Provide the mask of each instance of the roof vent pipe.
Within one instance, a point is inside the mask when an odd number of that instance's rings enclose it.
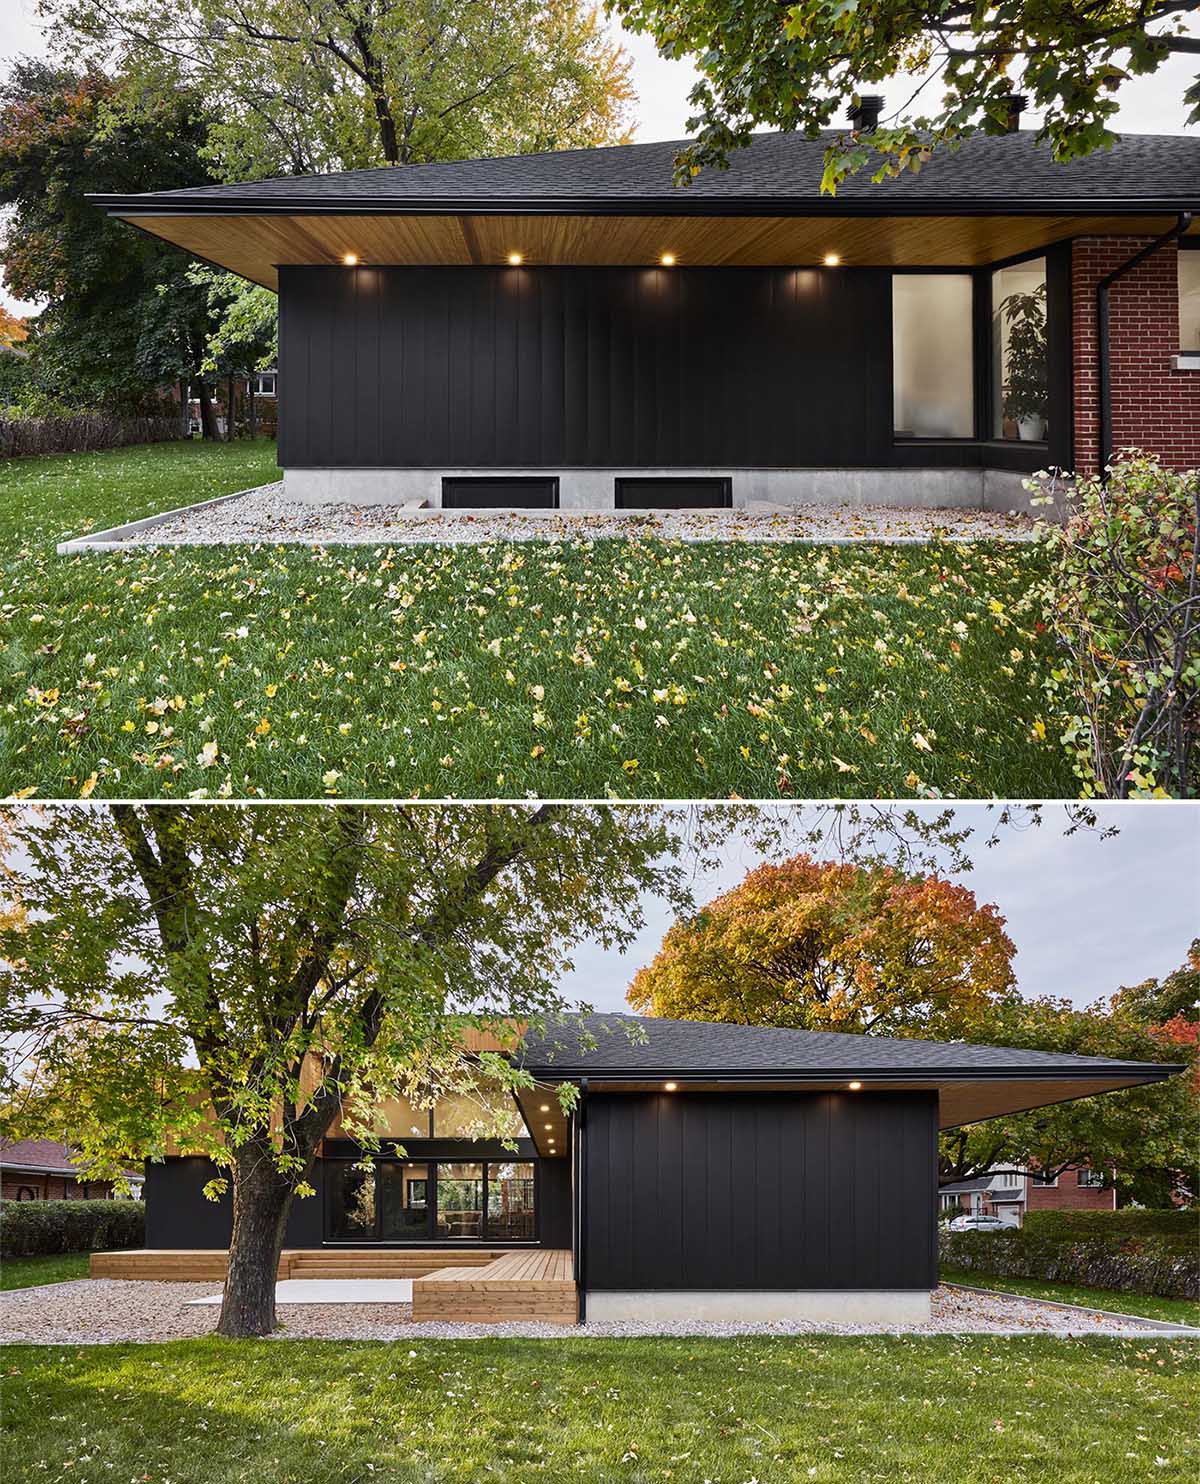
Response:
[[[847,110],[847,117],[855,132],[865,132],[873,130],[878,126],[885,99],[880,95],[862,95]]]
[[[1004,96],[1000,101],[1005,107],[1004,126],[1004,132],[1010,134],[1018,132],[1020,127],[1020,117],[1027,105],[1027,96],[1015,93]]]

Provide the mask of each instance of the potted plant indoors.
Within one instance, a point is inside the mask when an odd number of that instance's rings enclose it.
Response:
[[[1046,290],[1042,283],[1033,292],[1009,294],[999,305],[999,316],[1007,329],[1007,343],[1004,350],[1002,391],[1005,428],[1014,425],[1021,441],[1041,441],[1046,436],[1047,388]]]

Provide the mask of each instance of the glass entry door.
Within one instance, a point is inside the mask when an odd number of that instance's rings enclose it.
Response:
[[[431,1190],[430,1167],[425,1164],[386,1162],[378,1165],[380,1221],[379,1238],[384,1241],[411,1241],[428,1240],[431,1236]]]

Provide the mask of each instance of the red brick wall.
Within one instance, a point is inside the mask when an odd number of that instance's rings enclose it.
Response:
[[[1031,1177],[1027,1179],[1026,1210],[1058,1209],[1063,1210],[1114,1210],[1116,1206],[1116,1193],[1114,1188],[1092,1187],[1080,1187],[1077,1182],[1077,1171],[1067,1170],[1060,1174],[1056,1186],[1045,1186],[1035,1183]]]
[[[1159,455],[1166,464],[1178,468],[1200,467],[1200,372],[1171,370],[1171,357],[1179,351],[1177,248],[1171,243],[1120,280],[1109,290],[1114,452],[1133,445]],[[1075,466],[1081,472],[1094,472],[1098,465],[1098,370],[1096,340],[1096,286],[1100,278],[1123,263],[1151,239],[1130,237],[1079,238],[1072,245],[1073,366],[1075,410]]]
[[[112,1183],[105,1181],[91,1181],[83,1184],[70,1177],[39,1174],[24,1174],[6,1169],[0,1184],[0,1199],[9,1200],[26,1199],[53,1200],[76,1199],[102,1199],[111,1195]],[[30,1198],[28,1191],[34,1192]]]

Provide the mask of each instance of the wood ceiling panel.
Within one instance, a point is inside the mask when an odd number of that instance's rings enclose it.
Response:
[[[515,251],[530,265],[641,266],[657,264],[664,252],[674,253],[679,266],[806,266],[820,264],[826,253],[837,253],[845,267],[977,266],[1034,250],[1075,235],[1153,235],[1169,229],[1174,219],[1163,217],[1001,216],[808,217],[560,216],[242,215],[125,216],[134,225],[270,288],[276,288],[278,264],[337,265],[351,252],[365,265],[503,265]]]
[[[856,1096],[868,1097],[872,1091],[937,1091],[939,1095],[939,1127],[945,1129],[1055,1103],[1121,1090],[1137,1084],[1118,1079],[1026,1078],[939,1082],[936,1078],[907,1078],[901,1077],[866,1081]],[[791,1082],[785,1080],[739,1083],[729,1080],[708,1082],[690,1079],[679,1084],[679,1096],[689,1092],[708,1092],[726,1094],[776,1092],[848,1092],[846,1079]],[[663,1081],[608,1080],[595,1083],[595,1090],[607,1092],[644,1092],[663,1091]]]

